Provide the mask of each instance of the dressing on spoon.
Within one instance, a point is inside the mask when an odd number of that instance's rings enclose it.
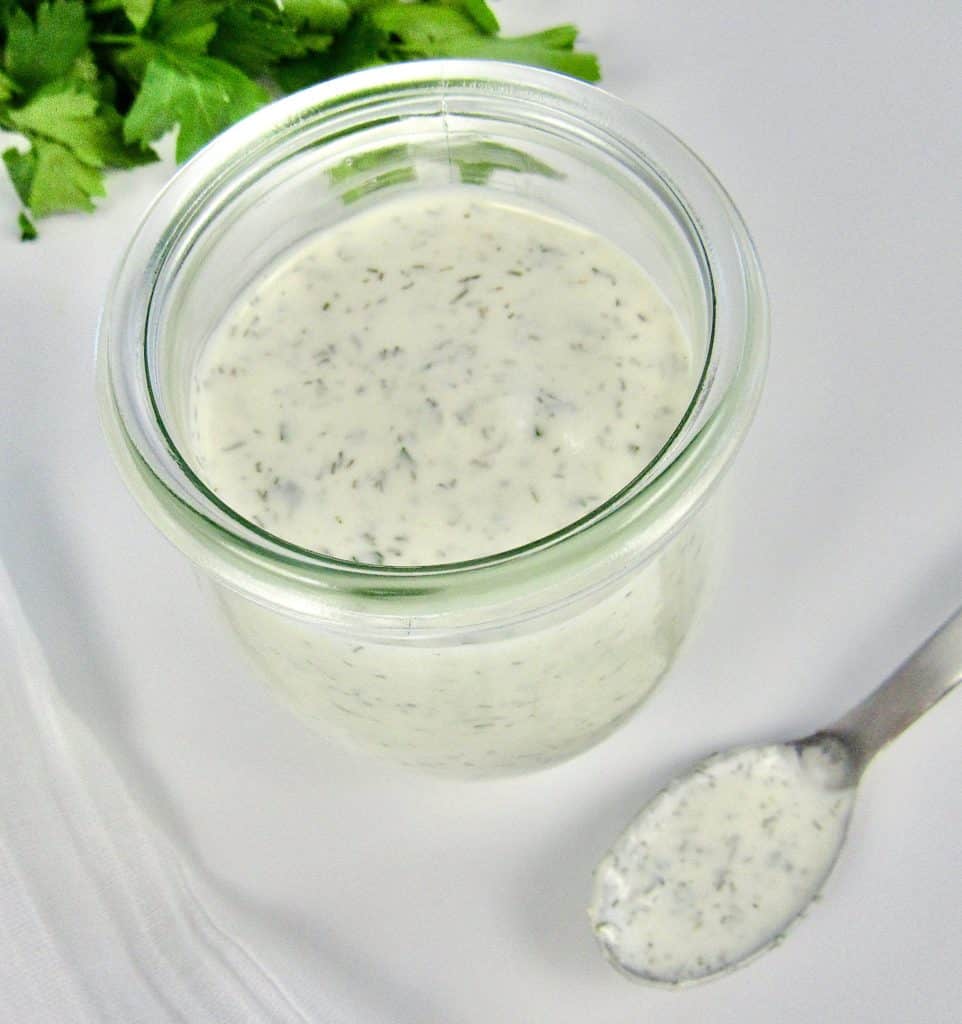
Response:
[[[874,693],[829,728],[797,742],[737,749],[712,756],[672,782],[643,809],[596,868],[589,914],[599,943],[612,964],[636,980],[664,986],[677,986],[706,980],[740,966],[774,946],[819,893],[843,845],[859,778],[874,754],[962,680],[962,610],[949,620]]]

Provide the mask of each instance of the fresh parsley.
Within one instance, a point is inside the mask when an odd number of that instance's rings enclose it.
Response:
[[[94,200],[105,194],[104,172],[157,160],[152,144],[170,130],[177,129],[176,158],[181,162],[225,128],[275,96],[356,69],[395,61],[447,57],[501,59],[543,66],[592,81],[600,77],[596,56],[575,50],[577,30],[567,24],[522,37],[501,37],[499,22],[485,0],[147,0],[0,0],[0,128],[19,136],[18,142],[2,152],[3,163],[23,207],[18,219],[22,239],[36,238],[35,219],[59,212],[94,209]]]

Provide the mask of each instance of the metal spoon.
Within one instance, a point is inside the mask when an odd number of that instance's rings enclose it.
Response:
[[[674,781],[641,811],[596,868],[589,914],[599,943],[613,965],[636,981],[671,987],[704,981],[728,972],[774,947],[819,893],[843,845],[858,781],[874,755],[962,681],[962,608],[871,694],[829,727],[794,742],[734,750],[713,756]]]

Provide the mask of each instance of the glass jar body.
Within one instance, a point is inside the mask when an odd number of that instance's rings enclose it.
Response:
[[[696,157],[659,125],[599,90],[548,72],[493,62],[431,62],[372,69],[303,92],[264,109],[219,137],[177,175],[148,212],[122,264],[100,321],[98,383],[104,428],[124,477],[148,516],[207,576],[232,627],[275,691],[310,724],[420,768],[478,775],[536,768],[571,755],[606,735],[642,701],[673,661],[712,571],[726,522],[718,488],[752,417],[763,382],[768,326],[764,288],[751,241],[727,195]],[[689,339],[699,376],[690,405],[663,449],[621,491],[561,530],[516,549],[458,564],[396,568],[348,563],[297,547],[245,520],[207,487],[190,450],[190,391],[193,371],[211,333],[250,282],[308,237],[393,196],[451,188],[471,188],[575,221],[615,243],[642,265],[669,301]]]
[[[561,607],[534,609],[522,620],[454,630],[442,636],[422,635],[425,622],[412,618],[407,636],[384,638],[366,632],[363,617],[347,628],[334,629],[326,622],[290,615],[223,586],[215,586],[216,599],[239,640],[275,694],[307,724],[324,734],[424,771],[470,777],[524,772],[562,761],[601,740],[631,715],[671,666],[719,565],[728,525],[723,494],[717,494],[655,556],[577,597],[568,594]]]

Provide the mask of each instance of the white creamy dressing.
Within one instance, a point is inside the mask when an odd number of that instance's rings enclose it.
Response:
[[[789,744],[732,751],[704,761],[694,772],[674,781],[641,812],[596,869],[590,915],[597,937],[610,960],[633,976],[652,982],[672,985],[704,979],[742,962],[773,945],[819,891],[844,840],[855,794],[835,747],[820,744],[799,749]]]
[[[395,566],[453,561],[508,550],[571,523],[613,495],[642,470],[675,430],[695,389],[691,347],[673,310],[642,269],[619,248],[578,226],[465,188],[385,201],[310,239],[252,282],[211,336],[194,369],[189,413],[192,462],[205,482],[238,513],[289,542],[346,559]],[[527,770],[573,755],[625,720],[671,664],[710,572],[715,501],[642,566],[612,566],[605,586],[572,593],[566,580],[540,590],[523,609],[502,605],[482,611],[498,625],[478,633],[469,614],[463,627],[409,622],[400,636],[386,636],[359,615],[346,625],[326,612],[299,617],[217,587],[217,595],[238,635],[281,698],[312,726],[419,768],[468,776]]]
[[[197,364],[192,386],[191,439],[197,472],[227,505],[271,533],[310,550],[369,564],[408,565],[459,561],[503,551],[546,535],[583,516],[620,490],[658,453],[680,420],[695,387],[690,346],[675,314],[645,272],[622,249],[574,224],[483,197],[466,189],[387,201],[316,236],[249,287],[211,337]]]
[[[560,761],[595,743],[625,721],[669,668],[689,627],[712,568],[714,517],[704,513],[643,568],[559,611],[502,626],[480,639],[470,630],[433,641],[390,642],[355,631],[343,633],[306,619],[280,615],[223,587],[216,593],[238,636],[278,697],[315,730],[422,770],[468,777],[528,771]]]

